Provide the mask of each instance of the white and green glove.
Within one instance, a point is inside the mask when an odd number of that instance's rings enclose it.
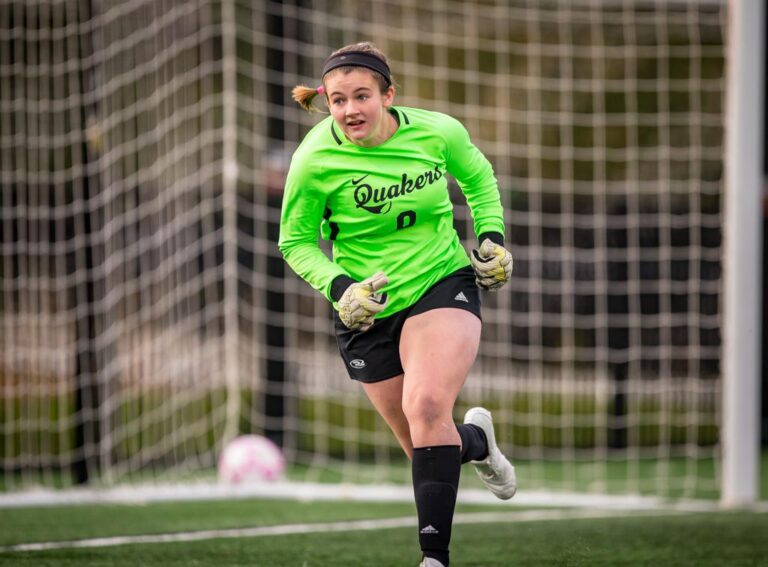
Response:
[[[379,272],[362,281],[351,284],[344,292],[338,302],[339,312],[339,317],[346,327],[353,330],[367,331],[373,324],[375,315],[380,312],[386,307],[388,300],[387,293],[376,293],[390,281],[383,272]]]
[[[479,250],[472,249],[471,263],[476,275],[476,284],[481,288],[491,291],[496,291],[510,279],[513,267],[513,261],[511,253],[502,246],[497,244],[486,238],[481,244]]]

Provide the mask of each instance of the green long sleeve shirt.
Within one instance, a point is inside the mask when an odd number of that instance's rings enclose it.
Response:
[[[384,290],[389,294],[389,304],[377,317],[385,317],[412,305],[437,281],[470,263],[453,226],[453,208],[449,196],[446,173],[455,178],[464,193],[471,211],[476,235],[491,232],[504,233],[503,213],[492,165],[471,142],[468,133],[461,123],[445,114],[412,108],[394,107],[390,110],[399,122],[398,130],[387,140],[376,147],[360,147],[348,141],[330,116],[324,119],[308,133],[292,157],[283,199],[280,230],[279,247],[287,262],[296,273],[332,301],[330,290],[332,280],[343,274],[359,282],[378,271],[384,271],[390,282]],[[333,242],[332,261],[318,246],[319,235]]]

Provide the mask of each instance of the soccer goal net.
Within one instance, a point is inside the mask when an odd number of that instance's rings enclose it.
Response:
[[[572,0],[566,1],[292,0],[284,2],[237,0],[0,0],[0,482],[4,491],[43,486],[179,481],[211,476],[224,441],[242,433],[264,434],[283,446],[292,479],[352,483],[405,482],[410,472],[395,440],[341,364],[332,330],[330,305],[286,268],[276,248],[282,184],[292,151],[316,120],[290,101],[291,86],[317,83],[322,61],[334,48],[369,39],[388,54],[399,90],[395,104],[447,112],[462,121],[497,171],[515,269],[509,286],[485,299],[481,350],[457,405],[457,420],[473,404],[493,410],[502,448],[516,462],[523,487],[676,497],[716,496],[719,491],[723,171],[726,2],[721,1]],[[457,230],[468,248],[475,245],[469,209],[453,183]]]

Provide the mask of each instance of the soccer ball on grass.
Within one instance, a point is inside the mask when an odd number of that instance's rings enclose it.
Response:
[[[245,435],[236,438],[226,444],[219,458],[218,465],[218,472],[220,481],[229,484],[239,484],[277,480],[282,474],[285,468],[285,459],[281,450],[275,443],[265,437],[257,435]]]

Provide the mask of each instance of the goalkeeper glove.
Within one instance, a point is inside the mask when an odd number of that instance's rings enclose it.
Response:
[[[481,288],[491,291],[495,291],[505,284],[510,278],[513,266],[513,261],[511,253],[502,246],[497,244],[486,238],[482,243],[479,250],[473,249],[472,252],[471,263],[476,275],[476,284]]]
[[[346,327],[353,330],[366,331],[373,325],[375,315],[383,310],[386,306],[388,298],[386,293],[377,293],[379,289],[388,284],[388,277],[382,272],[378,272],[364,281],[351,284],[344,292],[338,302],[340,319]]]

